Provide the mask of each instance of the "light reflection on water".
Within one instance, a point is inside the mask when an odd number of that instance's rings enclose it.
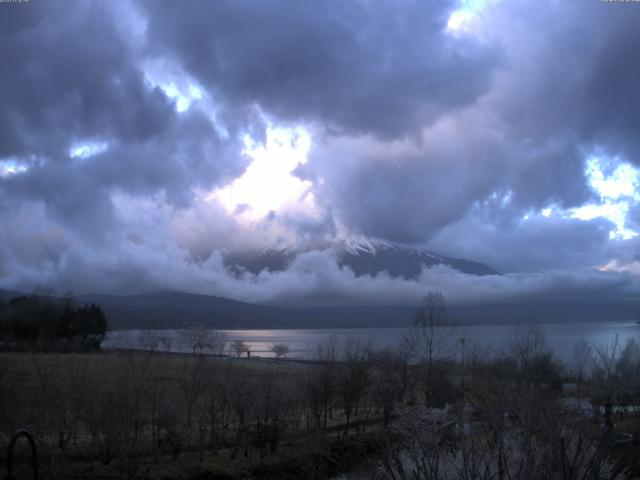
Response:
[[[412,328],[357,328],[355,329],[276,329],[254,330],[223,330],[230,343],[236,340],[241,340],[250,348],[252,357],[274,357],[270,350],[273,344],[285,344],[289,349],[288,358],[312,358],[317,346],[324,344],[333,336],[341,346],[350,338],[366,341],[371,340],[376,349],[393,348],[398,345],[403,335],[411,334]],[[599,322],[556,324],[539,324],[551,349],[558,358],[568,364],[572,363],[574,345],[580,340],[584,340],[595,347],[604,347],[612,345],[617,335],[619,346],[623,346],[630,337],[640,342],[640,325],[628,322]],[[483,326],[463,326],[455,328],[450,338],[454,345],[459,338],[466,338],[465,351],[506,351],[510,343],[523,327],[515,325],[487,325]],[[107,348],[140,348],[139,337],[141,330],[110,331],[102,346]],[[172,337],[171,352],[190,352],[189,347],[180,344],[179,330],[154,331]]]

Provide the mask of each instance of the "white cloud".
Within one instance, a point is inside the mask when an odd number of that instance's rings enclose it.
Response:
[[[640,194],[638,190],[640,183],[640,171],[630,164],[622,161],[618,158],[610,158],[598,156],[590,156],[585,163],[585,173],[589,186],[598,197],[598,201],[585,204],[578,207],[566,210],[561,209],[556,205],[550,205],[540,210],[541,215],[548,218],[555,213],[564,218],[572,218],[588,221],[600,218],[608,219],[616,227],[610,231],[610,238],[627,240],[638,236],[638,232],[627,226],[627,216],[630,208],[640,202]],[[527,214],[523,219],[528,220],[531,216]]]
[[[306,163],[311,144],[311,136],[307,130],[300,127],[294,129],[269,126],[265,143],[257,142],[249,136],[245,137],[245,148],[243,153],[253,160],[241,176],[227,185],[212,192],[211,197],[221,203],[229,212],[248,222],[262,219],[272,212],[277,214],[288,211],[317,218],[318,212],[313,195],[310,190],[312,185],[310,181],[298,178],[293,172],[298,166]]]
[[[162,58],[160,59],[148,60],[144,64],[145,81],[152,87],[157,87],[161,89],[165,95],[175,102],[174,107],[177,112],[181,113],[189,110],[195,101],[203,100],[205,96],[202,88],[197,82],[184,72],[182,68],[167,59]]]
[[[446,30],[454,35],[461,32],[468,32],[472,25],[473,21],[477,19],[482,12],[492,3],[499,1],[497,0],[462,0],[458,8],[451,13],[448,20]]]
[[[636,201],[640,201],[640,195],[637,190],[640,185],[640,171],[628,163],[622,162],[619,158],[609,159],[595,156],[587,159],[585,170],[587,177],[592,188],[600,195],[601,199],[609,199],[613,200],[625,197],[630,197]]]
[[[28,171],[28,166],[20,163],[13,159],[4,159],[0,161],[0,177],[8,177],[20,173]]]
[[[586,160],[585,172],[590,186],[599,197],[599,203],[592,203],[573,209],[567,214],[571,217],[586,220],[590,220],[600,217],[610,220],[617,227],[609,233],[612,238],[631,239],[639,234],[627,226],[626,221],[629,208],[640,201],[640,195],[637,190],[640,185],[640,172],[633,166],[616,158],[593,156]]]
[[[69,157],[84,160],[104,152],[108,150],[109,146],[108,142],[99,142],[87,141],[73,144],[69,150]]]
[[[193,84],[189,84],[186,89],[182,89],[172,82],[164,84],[160,84],[159,86],[168,97],[175,100],[175,107],[178,112],[183,112],[189,109],[193,101],[203,99],[202,89],[197,85]]]

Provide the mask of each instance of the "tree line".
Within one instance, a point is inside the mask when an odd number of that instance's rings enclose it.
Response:
[[[39,295],[13,297],[6,303],[0,302],[0,346],[8,350],[27,350],[31,349],[48,350],[57,350],[90,351],[99,350],[107,330],[107,319],[101,307],[93,303],[76,307],[72,298],[61,298]]]

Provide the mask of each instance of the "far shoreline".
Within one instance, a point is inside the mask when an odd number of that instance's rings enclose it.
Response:
[[[174,327],[152,328],[145,327],[135,328],[125,328],[107,329],[107,332],[150,331],[161,331],[184,330],[194,326],[208,330],[226,331],[230,332],[237,331],[262,331],[266,330],[273,331],[312,330],[360,330],[383,329],[393,329],[412,328],[414,324],[410,323],[406,325],[339,326],[307,326],[285,327],[280,326],[259,328],[253,327],[235,327],[231,328],[196,325]],[[640,332],[640,325],[631,319],[628,320],[602,319],[569,320],[565,321],[558,320],[544,321],[540,322],[533,319],[532,320],[512,321],[499,321],[478,323],[468,322],[451,322],[451,327],[517,326],[522,325],[554,325],[565,324],[569,325],[582,324],[605,323],[637,324]]]

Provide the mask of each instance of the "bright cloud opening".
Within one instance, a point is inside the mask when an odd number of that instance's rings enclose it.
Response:
[[[452,12],[449,17],[446,30],[451,33],[455,33],[467,30],[470,25],[478,16],[492,1],[498,1],[496,0],[462,0],[460,3],[460,7]]]
[[[616,228],[610,232],[611,238],[628,239],[638,236],[638,233],[626,226],[626,219],[630,206],[640,201],[640,195],[637,190],[640,185],[640,171],[626,162],[622,162],[617,158],[609,158],[593,156],[587,159],[585,170],[589,183],[594,192],[598,194],[600,201],[596,203],[588,204],[570,211],[570,217],[585,220],[597,218],[605,218],[613,222]]]
[[[194,101],[202,100],[204,96],[203,89],[177,65],[164,59],[148,61],[144,64],[145,80],[150,87],[156,87],[161,89],[166,96],[174,101],[174,107],[177,112],[181,113],[187,111],[191,106]]]
[[[296,177],[292,172],[300,165],[306,163],[311,144],[311,137],[304,128],[289,129],[268,127],[267,138],[264,144],[257,142],[247,135],[244,140],[245,144],[244,154],[252,158],[252,162],[241,177],[224,187],[215,191],[211,197],[217,200],[231,213],[248,220],[254,220],[263,218],[272,212],[277,213],[284,209],[302,210],[306,213],[312,214],[316,204],[310,191],[311,182]]]
[[[637,190],[640,185],[640,172],[628,163],[621,163],[619,159],[607,160],[600,157],[590,157],[586,163],[586,173],[592,188],[599,194],[602,199],[618,199],[622,197],[631,197],[637,201],[640,200],[640,195]]]
[[[562,210],[556,205],[550,205],[540,210],[540,214],[547,218],[556,213],[565,218],[574,218],[587,221],[599,218],[604,218],[612,222],[615,227],[609,234],[611,239],[620,239],[624,240],[636,237],[640,234],[627,226],[627,217],[630,207],[640,202],[640,171],[628,163],[620,161],[620,159],[593,156],[587,159],[585,165],[585,171],[590,187],[598,195],[598,201],[568,210]],[[531,217],[528,212],[522,219],[526,221]]]
[[[28,167],[25,165],[19,163],[12,159],[7,159],[3,160],[0,160],[0,177],[6,178],[6,177],[27,171]]]
[[[160,84],[159,86],[169,98],[175,100],[175,109],[179,112],[183,112],[189,109],[193,101],[203,99],[203,93],[199,86],[190,83],[186,88],[179,88],[175,83],[171,82],[166,84]]]

